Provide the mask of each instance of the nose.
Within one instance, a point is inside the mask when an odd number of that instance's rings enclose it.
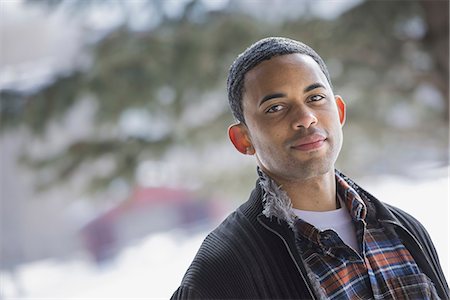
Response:
[[[317,124],[318,120],[314,112],[307,108],[298,108],[294,114],[293,129],[297,129],[301,127],[306,128],[306,129]]]

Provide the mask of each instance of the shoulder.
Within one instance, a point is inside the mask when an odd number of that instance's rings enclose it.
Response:
[[[205,298],[226,297],[230,292],[239,293],[239,289],[245,289],[245,284],[249,288],[249,281],[252,277],[252,274],[257,266],[257,259],[255,253],[259,247],[260,234],[254,221],[250,220],[238,210],[231,214],[215,229],[207,235],[190,266],[185,274],[180,287],[174,294],[175,299],[182,299],[181,295],[192,295],[187,298]]]
[[[428,235],[424,226],[414,217],[410,214],[399,208],[389,204],[385,203],[382,204],[395,216],[395,217],[399,222],[409,230],[412,231],[419,231],[423,233]]]
[[[429,254],[431,257],[435,257],[437,260],[437,254],[430,236],[423,224],[414,217],[408,213],[401,209],[392,205],[383,203],[383,205],[388,209],[399,223],[410,233]]]
[[[204,299],[204,297],[194,289],[192,287],[186,286],[180,286],[173,294],[170,299],[172,300],[181,299]]]
[[[204,266],[208,266],[213,265],[227,268],[231,265],[236,264],[241,264],[255,254],[253,248],[260,247],[260,243],[264,241],[262,237],[263,233],[257,220],[250,219],[238,209],[227,217],[220,225],[207,235],[200,248],[195,258],[193,263]]]

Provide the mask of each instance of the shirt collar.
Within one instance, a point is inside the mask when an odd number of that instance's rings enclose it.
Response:
[[[351,216],[353,221],[365,220],[367,213],[367,209],[366,205],[357,192],[335,171],[337,193],[340,197],[346,206]]]

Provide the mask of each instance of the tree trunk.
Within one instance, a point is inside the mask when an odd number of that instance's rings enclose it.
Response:
[[[446,120],[449,120],[449,1],[445,0],[439,1],[419,1],[424,9],[425,21],[427,25],[427,32],[423,39],[424,46],[429,50],[433,57],[436,68],[436,75],[433,79],[433,82],[442,93],[444,97],[445,110],[444,112]]]

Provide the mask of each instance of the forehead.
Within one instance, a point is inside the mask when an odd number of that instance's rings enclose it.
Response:
[[[329,87],[329,85],[325,75],[316,61],[311,57],[304,54],[296,53],[287,55],[275,56],[268,60],[262,62],[249,71],[244,78],[244,86],[246,92],[263,89],[263,90],[276,88],[284,86],[294,79],[298,85],[315,83],[317,82]]]

